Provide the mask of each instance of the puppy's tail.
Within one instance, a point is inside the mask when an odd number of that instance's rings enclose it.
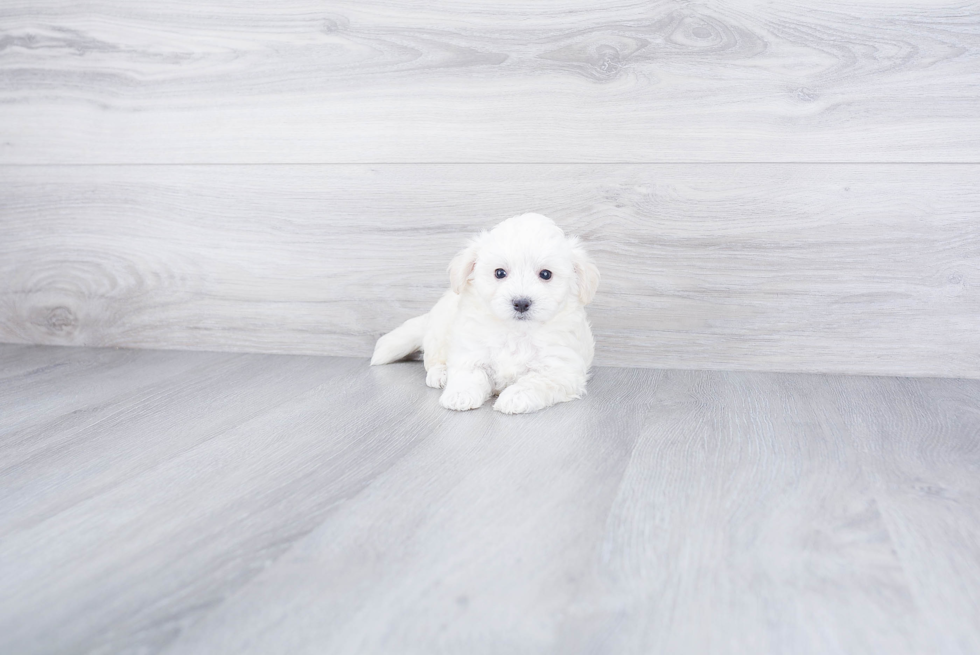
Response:
[[[410,319],[391,332],[381,337],[376,344],[370,365],[378,365],[387,364],[404,358],[417,351],[421,348],[428,323],[428,314]]]

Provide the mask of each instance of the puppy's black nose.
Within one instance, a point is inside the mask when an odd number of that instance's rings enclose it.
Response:
[[[513,307],[517,312],[522,314],[528,311],[532,303],[530,299],[526,298],[518,298],[513,300]]]

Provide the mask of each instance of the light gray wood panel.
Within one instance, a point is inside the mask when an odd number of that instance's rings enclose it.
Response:
[[[91,397],[57,422],[42,410],[26,429],[54,445],[23,459],[21,444],[0,443],[0,479],[0,641],[1,652],[482,653],[677,652],[758,653],[812,652],[971,653],[980,641],[977,621],[980,421],[980,382],[599,368],[585,399],[523,417],[501,416],[488,408],[461,414],[441,410],[418,361],[371,368],[363,360],[252,355],[215,358],[207,353],[167,353],[189,364],[172,377],[105,358],[103,375],[129,380],[131,391]],[[12,383],[28,382],[37,366],[107,352],[2,345],[0,362],[30,361]],[[39,384],[38,395],[83,393],[99,375],[96,370]],[[136,351],[129,361],[151,364],[160,353]]]
[[[44,347],[32,345],[20,345],[6,344],[0,350],[0,384],[4,384],[14,379],[40,371],[49,367],[63,365],[74,358],[80,356],[92,356],[79,349],[56,347]]]
[[[7,0],[0,11],[0,161],[8,163],[536,162],[709,161],[980,161],[980,5],[959,0],[798,0],[776,3],[716,0],[601,3],[572,0],[535,5],[515,0],[402,4],[383,0],[252,2],[171,2]]]
[[[597,363],[609,365],[980,377],[980,167],[969,165],[690,165],[531,165],[4,167],[0,202],[0,340],[23,343],[230,350],[368,356],[377,336],[431,307],[446,286],[445,266],[469,235],[521,211],[542,211],[587,240],[604,276],[590,313],[597,338]]]
[[[186,369],[179,378],[154,379],[151,367],[154,352],[131,351],[136,363],[147,363],[146,379],[154,381],[142,388],[131,381],[144,378],[144,373],[131,370],[116,376],[130,379],[130,387],[113,398],[97,403],[88,398],[89,408],[52,419],[35,413],[33,424],[4,434],[0,448],[0,476],[3,480],[3,506],[0,510],[0,536],[20,527],[25,515],[32,524],[41,522],[172,458],[324,383],[335,382],[363,365],[360,361],[264,356],[222,356],[223,361],[202,353],[171,353],[196,364]],[[180,420],[173,421],[172,407],[180,407]],[[37,396],[54,395],[36,385]],[[66,485],[65,471],[70,469],[72,482]]]
[[[144,384],[149,384],[177,376],[191,368],[214,364],[234,357],[212,353],[191,355],[175,352],[149,352],[145,354],[129,350],[52,348],[18,353],[17,362],[28,366],[27,370],[0,379],[0,414],[4,418],[0,428],[0,443],[7,444],[18,439],[19,428],[36,425],[40,419],[55,420],[67,415],[83,419],[85,407],[97,406]]]
[[[426,441],[287,552],[276,564],[173,643],[167,652],[192,654],[222,652],[253,653],[539,653],[551,651],[564,609],[575,593],[579,575],[595,551],[603,522],[631,453],[660,374],[655,371],[600,369],[593,378],[587,398],[532,415],[514,418],[492,412],[488,404],[475,413],[447,414]]]
[[[152,397],[136,394],[113,405],[91,409],[111,426],[70,436],[71,457],[51,449],[14,467],[15,479],[28,485],[1,496],[0,531],[0,651],[13,653],[157,651],[275,560],[342,502],[413,448],[443,411],[433,400],[417,365],[376,369],[359,360],[294,359],[244,356],[255,370],[222,380],[202,379],[195,370],[175,385],[160,385]],[[323,383],[279,404],[257,396],[288,393],[290,383],[269,384],[291,367],[297,377],[310,381],[319,367]],[[36,492],[39,504],[18,502]],[[210,403],[214,416],[202,416],[202,408]],[[39,483],[29,480],[35,470],[44,476]],[[49,473],[58,468],[64,475],[56,480]]]
[[[650,414],[605,524],[603,539],[568,610],[557,653],[908,653],[937,652],[938,634],[922,630],[924,622],[871,484],[863,473],[859,450],[847,426],[845,397],[837,378],[753,373],[692,372],[668,374],[656,388]],[[893,413],[891,404],[862,407],[869,419]]]
[[[910,381],[855,378],[847,381],[848,398],[853,402],[851,426],[865,467],[876,486],[879,507],[930,633],[936,635],[937,652],[962,653],[980,652],[980,548],[980,382],[963,382],[953,387],[939,380]],[[875,411],[888,406],[889,412]]]

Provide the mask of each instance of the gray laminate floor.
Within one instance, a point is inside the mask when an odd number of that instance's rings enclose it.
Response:
[[[146,652],[199,653],[975,653],[980,651],[980,381],[598,368],[588,398],[522,418],[498,415],[488,408],[460,415],[440,409],[418,362],[371,368],[361,359],[0,346],[0,653]]]

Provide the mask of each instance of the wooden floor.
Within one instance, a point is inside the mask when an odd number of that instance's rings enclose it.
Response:
[[[977,653],[980,642],[980,381],[599,368],[587,398],[526,417],[501,416],[488,408],[461,414],[440,409],[417,361],[372,368],[363,359],[16,346],[0,347],[0,653],[157,652],[190,653]]]

